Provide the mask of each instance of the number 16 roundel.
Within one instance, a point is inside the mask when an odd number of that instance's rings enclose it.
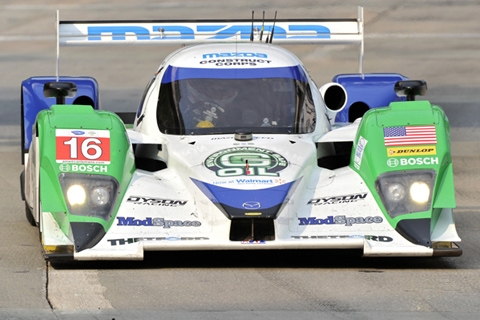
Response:
[[[110,131],[106,130],[82,130],[56,129],[56,163],[85,163],[106,164],[110,164]]]

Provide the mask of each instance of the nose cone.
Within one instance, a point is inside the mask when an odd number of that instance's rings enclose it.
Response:
[[[276,218],[282,207],[288,200],[295,190],[301,179],[273,187],[261,189],[241,189],[221,187],[197,180],[192,178],[192,180],[197,186],[229,219],[250,217],[267,218]]]

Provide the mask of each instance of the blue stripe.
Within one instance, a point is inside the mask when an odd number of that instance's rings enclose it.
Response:
[[[191,179],[199,188],[212,202],[230,206],[236,208],[243,209],[243,203],[250,201],[255,201],[260,203],[262,209],[270,208],[283,203],[290,189],[294,182],[287,183],[282,185],[264,189],[249,190],[233,189],[217,186],[210,184],[191,178]]]
[[[189,68],[169,66],[165,71],[162,79],[162,83],[169,83],[175,81],[187,79],[247,79],[270,78],[285,78],[298,80],[303,82],[307,82],[307,78],[303,69],[298,66],[288,67],[266,68],[233,69],[221,69],[199,68]]]

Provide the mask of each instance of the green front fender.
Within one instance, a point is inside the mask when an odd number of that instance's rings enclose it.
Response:
[[[94,111],[90,106],[68,105],[54,105],[50,109],[41,111],[37,117],[37,133],[39,140],[39,160],[40,198],[43,212],[51,212],[64,234],[71,238],[72,223],[78,223],[75,225],[99,225],[98,229],[105,233],[112,225],[122,199],[135,170],[135,162],[132,147],[127,136],[125,126],[118,116],[111,112],[105,111]],[[116,202],[113,204],[112,217],[104,218],[95,217],[88,214],[71,214],[59,180],[60,175],[69,175],[71,174],[91,177],[102,176],[113,177],[118,183]]]
[[[352,150],[350,167],[362,177],[391,226],[404,235],[407,239],[412,235],[405,235],[403,229],[420,228],[412,233],[422,233],[424,238],[429,238],[441,212],[440,208],[452,208],[456,207],[453,183],[453,173],[451,159],[449,123],[445,114],[440,107],[431,105],[428,101],[392,102],[389,107],[372,109],[365,114],[359,126]],[[387,173],[405,173],[414,175],[426,170],[434,170],[435,176],[431,200],[426,211],[410,212],[398,215],[389,214],[379,194],[378,185],[378,177]],[[426,240],[422,244],[430,242]]]

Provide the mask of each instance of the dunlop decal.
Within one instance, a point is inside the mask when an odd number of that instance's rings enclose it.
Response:
[[[436,155],[436,146],[429,146],[427,147],[411,147],[391,148],[387,148],[387,153],[388,157],[403,156],[408,156],[429,155]]]

